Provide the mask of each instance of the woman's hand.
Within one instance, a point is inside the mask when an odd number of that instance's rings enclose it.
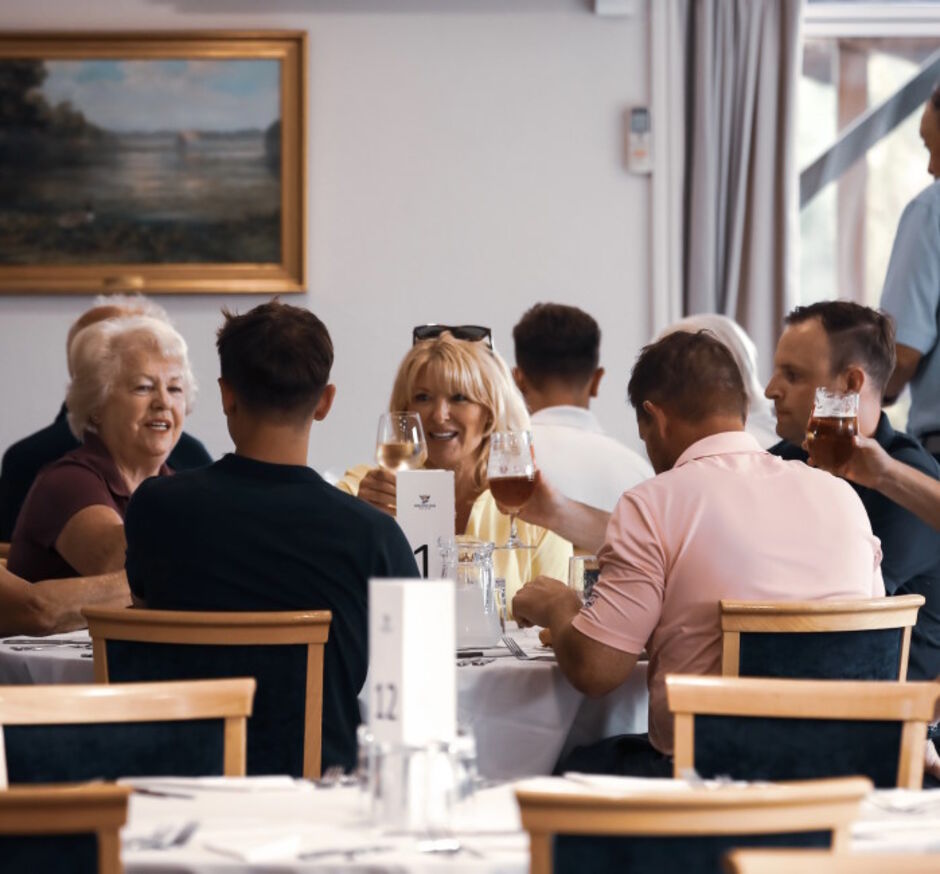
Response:
[[[373,468],[360,481],[358,493],[359,497],[378,509],[394,517],[396,510],[396,477],[394,473],[380,468]]]

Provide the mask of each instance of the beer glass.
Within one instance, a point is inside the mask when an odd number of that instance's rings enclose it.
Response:
[[[858,410],[859,396],[857,392],[838,392],[817,386],[813,411],[807,427],[807,444],[810,454],[817,465],[826,469],[836,469],[846,464],[851,456],[854,446],[854,438],[858,431]]]
[[[575,555],[569,558],[568,573],[568,586],[576,592],[583,602],[587,602],[591,596],[592,590],[599,577],[599,564],[596,555]]]
[[[490,491],[498,503],[510,510],[510,536],[506,544],[499,548],[513,549],[518,548],[532,548],[520,540],[517,533],[516,514],[531,497],[535,489],[537,473],[531,431],[498,431],[491,434],[490,441],[487,474]]]
[[[412,470],[421,468],[427,460],[427,445],[419,414],[404,411],[383,413],[379,419],[376,443],[376,459],[379,466],[388,471]]]

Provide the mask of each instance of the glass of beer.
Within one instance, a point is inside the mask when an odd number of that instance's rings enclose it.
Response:
[[[516,515],[530,498],[535,488],[537,473],[531,431],[498,431],[491,434],[487,472],[489,487],[496,501],[510,510],[510,535],[507,543],[500,547],[505,549],[532,548],[520,540],[517,533]]]
[[[569,558],[568,573],[568,586],[576,592],[584,603],[588,601],[599,576],[599,564],[596,555],[575,555]]]
[[[379,466],[389,471],[411,470],[421,468],[427,460],[427,445],[419,414],[410,412],[388,412],[381,415],[379,419],[376,443],[376,459]]]
[[[817,386],[813,411],[807,427],[807,446],[814,461],[819,467],[830,470],[839,468],[848,462],[854,447],[854,438],[858,431],[858,410],[859,396],[857,392],[836,392]]]

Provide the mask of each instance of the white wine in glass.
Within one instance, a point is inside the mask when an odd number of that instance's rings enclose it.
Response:
[[[495,501],[510,510],[510,536],[507,543],[498,548],[514,549],[531,547],[520,540],[517,533],[516,514],[531,497],[536,486],[537,476],[531,431],[506,431],[491,433],[487,473],[489,487]]]
[[[421,468],[427,460],[427,445],[419,414],[408,412],[388,412],[380,415],[376,443],[376,459],[379,466],[388,471],[412,470]]]

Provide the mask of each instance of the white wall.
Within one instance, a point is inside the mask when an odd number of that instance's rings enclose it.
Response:
[[[0,3],[0,29],[114,29],[277,28],[306,29],[310,36],[308,294],[287,299],[308,306],[328,324],[336,347],[337,402],[328,420],[313,429],[311,464],[321,470],[371,459],[376,418],[386,403],[394,369],[409,344],[411,326],[429,321],[492,325],[498,349],[512,361],[511,327],[525,309],[539,299],[578,304],[596,317],[603,328],[602,362],[608,373],[595,409],[609,431],[636,444],[635,427],[623,400],[626,379],[637,351],[649,335],[648,178],[631,176],[624,168],[623,121],[629,107],[649,102],[646,3],[636,18],[598,18],[586,0],[81,0],[33,0],[29,3]],[[0,449],[53,419],[66,383],[63,342],[69,324],[91,301],[78,296],[0,296],[0,366],[4,387],[0,415]],[[187,426],[216,456],[231,448],[214,386],[218,371],[213,343],[221,305],[247,310],[260,296],[162,296],[161,300],[187,339],[202,392]]]

